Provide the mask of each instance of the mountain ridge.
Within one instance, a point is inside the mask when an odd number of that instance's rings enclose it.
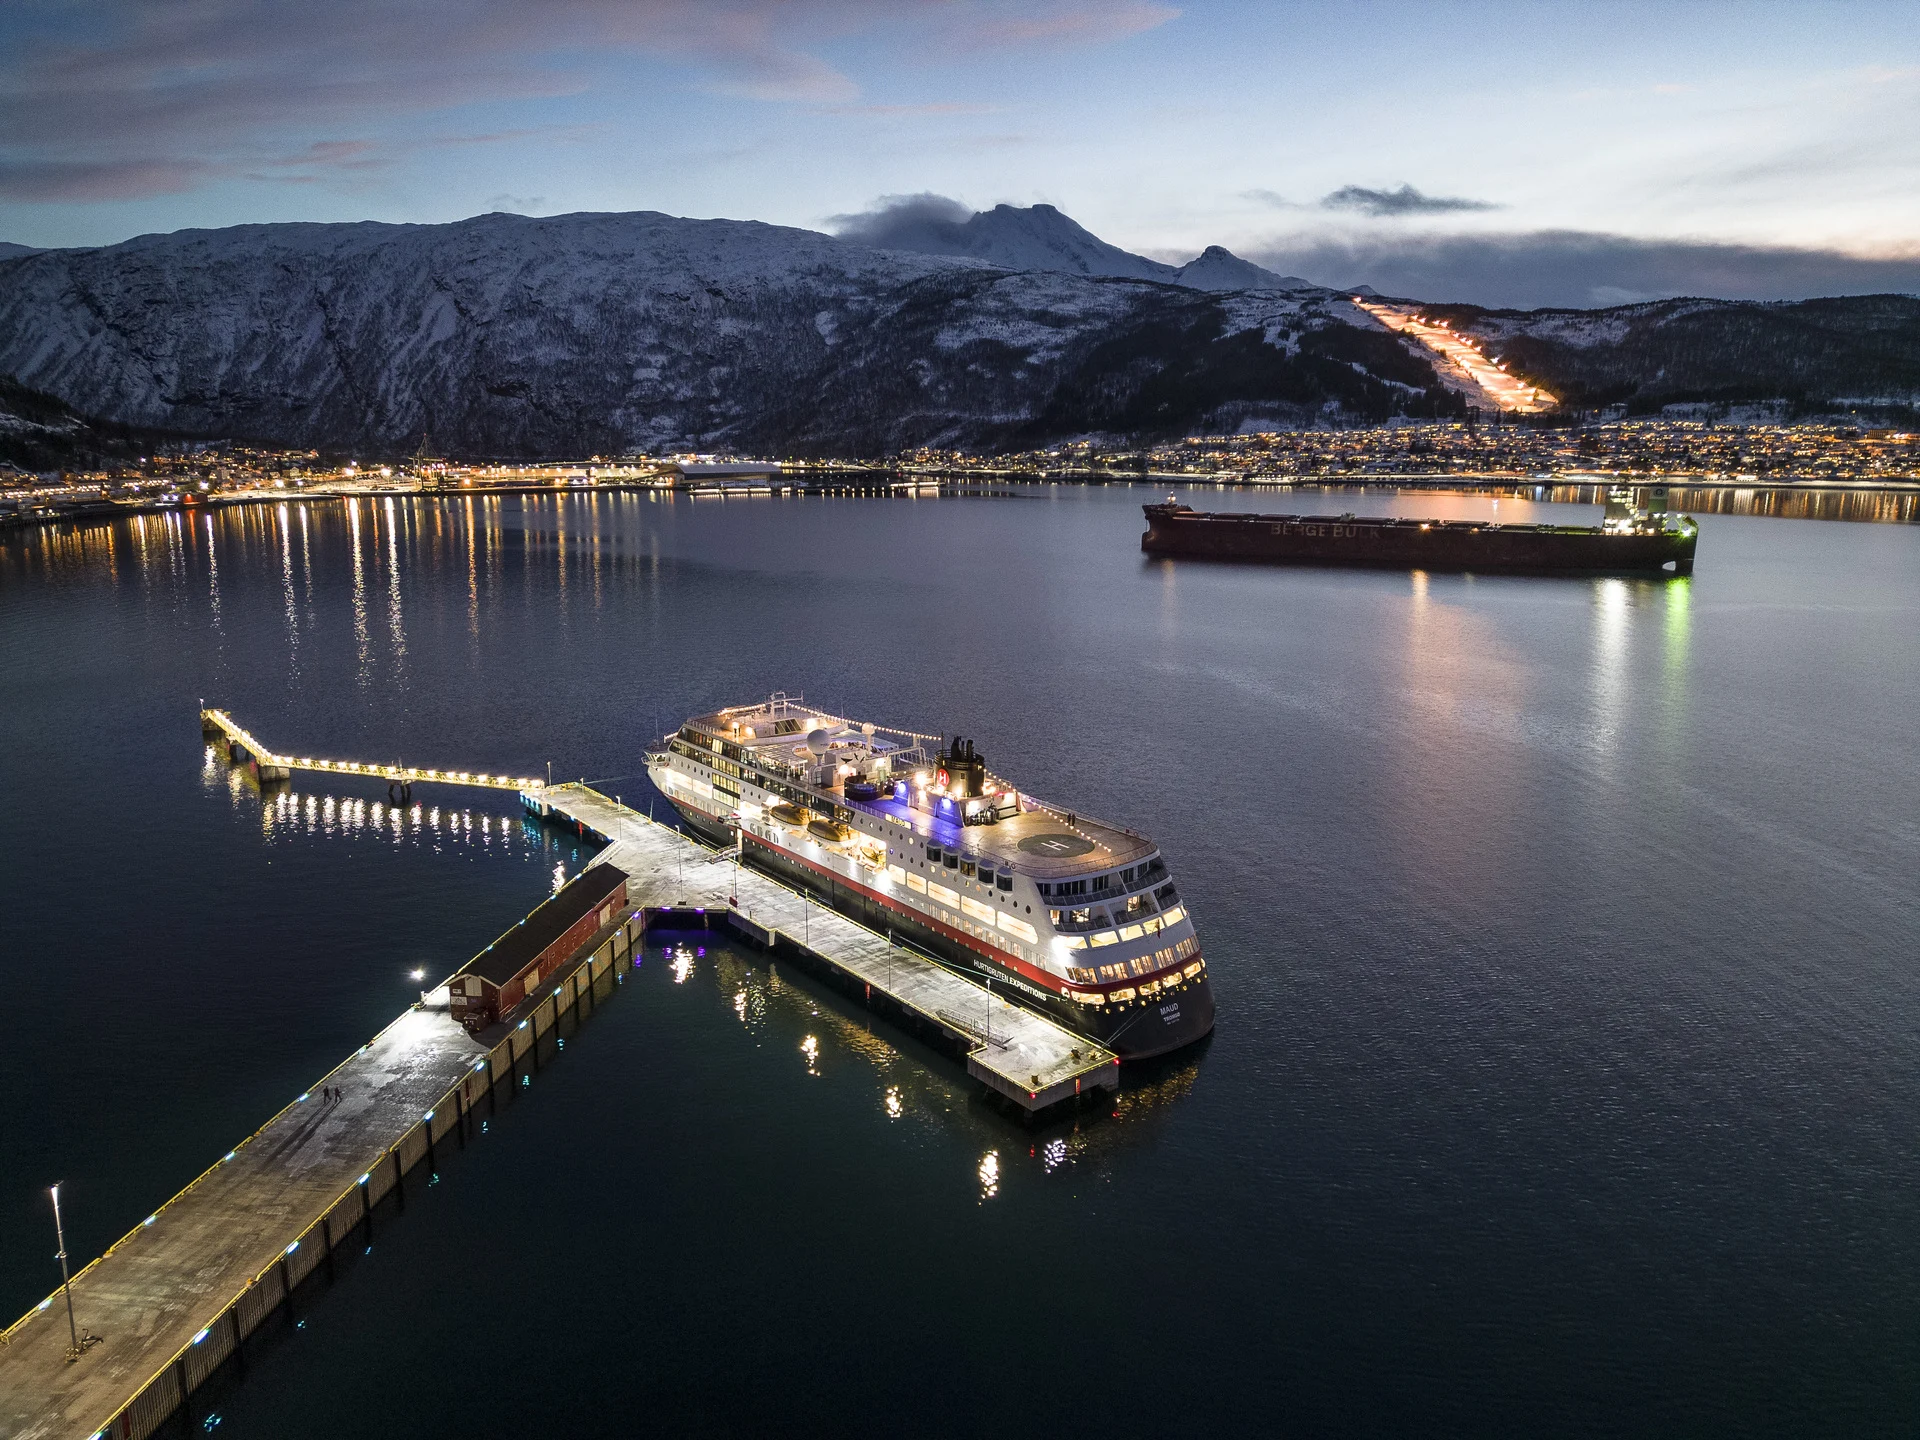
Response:
[[[111,246],[0,257],[0,376],[108,427],[322,448],[408,452],[425,433],[451,454],[501,457],[707,449],[871,457],[923,445],[986,451],[1094,434],[1122,439],[1462,414],[1470,400],[1417,343],[1391,333],[1340,292],[1268,272],[1216,246],[1178,267],[1113,248],[1050,207],[1000,208],[960,256],[757,222],[614,211],[533,218],[499,212],[438,225],[375,222],[264,224],[145,235]],[[1716,301],[1666,302],[1602,311],[1506,312],[1431,305],[1527,377],[1576,406],[1786,398],[1803,408],[1865,395],[1910,407],[1920,390],[1920,301],[1814,301],[1815,311]],[[1778,351],[1813,341],[1818,363],[1783,366]]]

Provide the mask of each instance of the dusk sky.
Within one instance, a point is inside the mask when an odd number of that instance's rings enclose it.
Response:
[[[488,211],[653,210],[824,228],[890,197],[931,192],[977,207],[1049,201],[1109,241],[1160,258],[1186,260],[1210,242],[1327,284],[1423,275],[1423,293],[1526,303],[1598,303],[1650,293],[1803,294],[1920,287],[1920,5],[1905,3],[1245,3],[725,0],[319,0],[15,0],[0,10],[0,239],[37,246],[104,244],[144,232],[269,220],[446,221]]]

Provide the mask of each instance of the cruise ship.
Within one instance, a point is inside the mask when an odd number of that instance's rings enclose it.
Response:
[[[692,718],[646,758],[650,778],[694,830],[718,846],[739,847],[742,861],[802,887],[858,920],[894,935],[1108,1047],[1125,1060],[1159,1055],[1199,1040],[1214,1026],[1214,1002],[1194,925],[1158,847],[1145,835],[1041,802],[990,771],[972,742],[853,722],[777,692],[766,701]]]

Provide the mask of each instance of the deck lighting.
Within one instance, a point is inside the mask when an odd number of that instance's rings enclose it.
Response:
[[[230,1151],[224,1156],[224,1161],[231,1161],[235,1158],[237,1151]]]
[[[362,1174],[357,1183],[364,1185],[368,1183],[370,1179],[370,1172]]]
[[[40,1311],[44,1311],[50,1308],[52,1302],[50,1297],[45,1300],[36,1308]]]
[[[299,1247],[300,1242],[296,1240],[285,1247],[284,1253],[289,1255],[295,1252]]]
[[[423,1120],[430,1122],[434,1116],[434,1111],[430,1110],[423,1114]]]
[[[157,1218],[157,1215],[151,1215],[143,1222],[143,1227],[150,1226],[154,1223]]]
[[[310,1092],[301,1094],[297,1099],[297,1103],[301,1103],[307,1101],[310,1097]]]
[[[205,1341],[211,1330],[203,1328],[193,1338],[191,1343],[197,1345]]]

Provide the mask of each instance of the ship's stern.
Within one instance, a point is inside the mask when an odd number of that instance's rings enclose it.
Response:
[[[1095,1037],[1124,1061],[1141,1060],[1169,1053],[1202,1040],[1215,1026],[1215,1006],[1208,974],[1204,974],[1151,997],[1143,998],[1108,1014]]]

